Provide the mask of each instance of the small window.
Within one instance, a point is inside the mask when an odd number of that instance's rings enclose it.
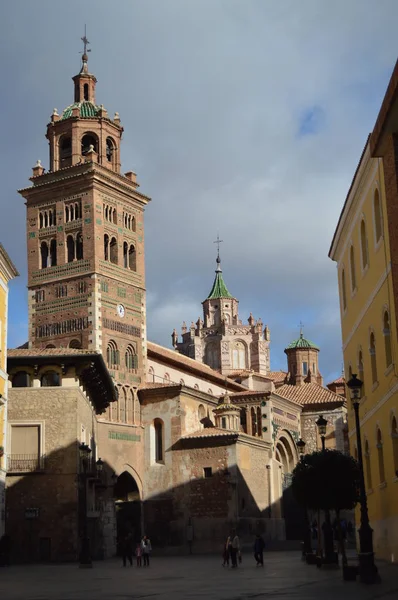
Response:
[[[89,100],[89,87],[88,83],[85,83],[84,86],[84,100],[87,101]]]
[[[81,349],[82,347],[80,340],[74,339],[69,343],[69,348],[77,349]]]
[[[356,276],[355,259],[354,250],[353,246],[351,246],[350,251],[350,261],[351,281],[351,289],[353,293],[356,288]]]
[[[379,191],[376,188],[374,195],[374,213],[375,229],[375,233],[376,243],[379,241],[382,235],[382,221],[381,208]]]
[[[362,269],[365,269],[368,265],[368,253],[367,242],[366,227],[365,222],[363,219],[361,222],[360,231],[361,247],[362,265]]]
[[[97,139],[94,135],[90,134],[87,134],[83,136],[81,144],[81,152],[83,156],[87,154],[90,150],[90,147],[93,146],[95,152],[98,152],[98,143]]]
[[[212,477],[212,467],[204,467],[203,471],[204,475],[204,478],[208,478]]]
[[[308,373],[308,364],[307,362],[303,362],[302,365],[302,372],[305,377]]]
[[[227,424],[226,417],[222,417],[221,422],[222,424],[222,428],[226,429],[227,428]]]
[[[164,459],[163,436],[163,422],[159,419],[155,419],[154,423],[155,435],[155,461],[158,463],[163,463]]]
[[[347,306],[346,284],[345,274],[345,271],[343,268],[341,276],[341,286],[342,300],[343,310],[345,310]]]

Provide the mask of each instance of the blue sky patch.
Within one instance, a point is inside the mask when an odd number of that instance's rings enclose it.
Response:
[[[299,125],[298,138],[310,135],[315,135],[322,129],[325,122],[325,114],[323,110],[320,106],[315,105],[304,110],[301,114],[299,121]]]

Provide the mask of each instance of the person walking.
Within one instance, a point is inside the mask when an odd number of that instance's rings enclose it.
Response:
[[[265,543],[263,539],[260,535],[261,534],[257,534],[255,539],[254,546],[254,557],[256,561],[256,566],[262,566],[263,568],[263,553],[265,545]]]
[[[222,557],[223,555],[223,561],[222,566],[225,567],[225,566],[229,567],[230,550],[231,546],[231,538],[232,537],[228,536],[223,548],[223,552]]]
[[[139,541],[136,546],[135,553],[136,559],[136,563],[137,567],[141,567],[142,565],[142,551],[141,544]]]
[[[122,542],[122,555],[123,567],[126,567],[127,559],[131,565],[129,566],[133,566],[133,560],[132,562],[133,554],[133,549],[132,534],[128,531],[124,536]]]
[[[141,544],[143,559],[143,566],[150,566],[150,554],[152,549],[150,539],[146,536],[144,536]]]
[[[240,551],[240,541],[235,529],[233,529],[231,535],[231,544],[230,549],[232,568],[237,568],[238,566],[237,560],[238,554]]]

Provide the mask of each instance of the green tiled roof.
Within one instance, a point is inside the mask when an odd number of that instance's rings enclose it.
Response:
[[[207,298],[207,299],[226,298],[234,298],[229,292],[223,279],[221,270],[216,271],[216,276],[214,281],[213,286]]]
[[[295,349],[312,349],[319,350],[319,347],[317,346],[312,342],[304,338],[302,333],[301,333],[299,338],[290,343],[287,347],[286,350]]]
[[[100,107],[88,101],[78,102],[71,105],[66,108],[62,113],[61,120],[69,119],[72,115],[72,110],[77,107],[80,108],[80,117],[84,118],[97,117]]]

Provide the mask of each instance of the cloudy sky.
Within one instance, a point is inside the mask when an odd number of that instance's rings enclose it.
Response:
[[[103,103],[110,113],[119,112],[125,129],[122,151],[123,170],[136,170],[142,191],[153,198],[146,212],[146,262],[148,301],[148,338],[169,346],[172,328],[198,318],[214,277],[217,232],[224,241],[221,248],[223,272],[229,291],[239,299],[241,317],[245,322],[251,311],[271,328],[271,368],[285,368],[284,347],[298,335],[300,319],[306,336],[321,346],[320,367],[327,381],[341,372],[341,342],[335,265],[327,256],[334,229],[368,132],[372,128],[397,56],[396,29],[398,10],[397,0],[279,0],[94,0],[42,1],[16,0],[2,4],[0,23],[1,80],[0,104],[2,147],[0,166],[1,186],[1,240],[22,275],[10,285],[9,344],[14,347],[27,340],[25,206],[16,189],[26,186],[37,157],[48,167],[48,149],[44,131],[54,106],[60,111],[74,100],[71,77],[79,71],[81,42],[85,22],[92,50],[88,64],[97,77],[97,103]]]

